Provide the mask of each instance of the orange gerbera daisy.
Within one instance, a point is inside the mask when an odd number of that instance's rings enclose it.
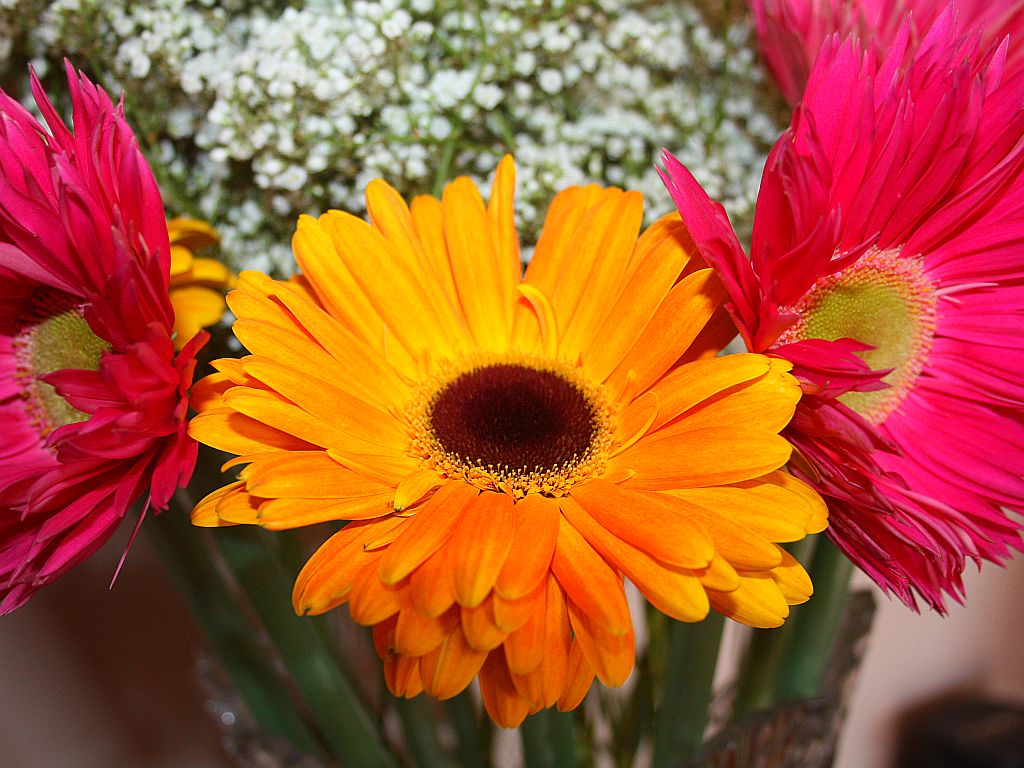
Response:
[[[300,219],[293,246],[304,277],[288,283],[245,272],[229,301],[247,357],[218,361],[217,372],[195,388],[192,435],[207,444],[239,455],[240,479],[201,501],[192,518],[198,525],[253,524],[279,530],[332,520],[352,521],[323,544],[299,574],[293,595],[296,612],[316,614],[346,603],[355,621],[372,627],[388,685],[395,695],[453,697],[478,675],[485,704],[494,721],[509,727],[543,707],[574,708],[596,677],[609,686],[623,683],[634,665],[634,638],[622,580],[628,577],[659,610],[680,621],[701,621],[711,608],[755,627],[777,626],[812,590],[804,570],[778,544],[824,528],[825,507],[810,488],[781,471],[792,450],[778,434],[792,415],[801,391],[786,362],[754,354],[714,357],[731,332],[719,306],[725,292],[697,255],[677,215],[662,218],[639,237],[643,198],[637,193],[592,186],[568,189],[555,198],[525,278],[513,218],[514,165],[508,157],[498,167],[489,204],[466,177],[449,184],[440,200],[418,196],[410,207],[382,180],[366,190],[371,223],[338,211]]]

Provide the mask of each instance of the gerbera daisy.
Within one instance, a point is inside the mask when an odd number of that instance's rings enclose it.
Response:
[[[62,122],[33,74],[32,89],[49,132],[13,99],[0,91],[0,418],[6,431],[0,454],[0,612],[19,607],[38,589],[93,552],[108,538],[134,502],[144,497],[147,505],[161,510],[193,471],[196,445],[187,435],[185,393],[191,382],[197,338],[176,356],[172,339],[173,316],[168,294],[170,247],[161,196],[122,113],[105,93],[67,65],[74,114],[74,132]]]
[[[174,218],[167,222],[170,244],[170,299],[174,314],[174,336],[176,348],[180,349],[203,328],[214,325],[222,319],[225,309],[223,292],[234,286],[235,278],[231,271],[215,257],[219,251],[220,237],[216,230],[206,222],[188,218]]]
[[[390,689],[395,695],[452,697],[479,675],[485,705],[495,721],[510,727],[543,706],[575,707],[595,676],[610,686],[622,683],[634,664],[633,630],[623,588],[624,575],[661,611],[682,621],[701,621],[711,608],[753,626],[777,626],[811,591],[804,569],[776,543],[796,540],[825,526],[824,505],[806,485],[780,470],[792,448],[777,434],[789,420],[801,391],[785,362],[758,355],[713,356],[734,331],[719,306],[724,295],[713,273],[695,255],[676,214],[662,219],[638,238],[643,205],[639,193],[588,186],[557,195],[524,279],[513,215],[514,165],[509,157],[499,165],[488,204],[466,177],[449,184],[440,200],[418,196],[410,207],[382,180],[368,186],[370,223],[338,211],[300,219],[293,245],[303,278],[284,283],[247,271],[227,301],[238,319],[233,331],[251,355],[214,363],[220,372],[197,384],[193,437],[239,456],[240,479],[201,501],[192,518],[198,525],[253,524],[280,530],[331,520],[351,521],[317,550],[296,579],[293,604],[299,614],[321,613],[346,602],[355,621],[371,626]]]
[[[951,3],[947,0],[749,0],[754,15],[759,43],[765,63],[788,102],[795,105],[800,99],[814,60],[826,39],[833,34],[858,36],[864,42],[873,41],[884,55],[895,42],[904,23],[908,25],[912,44],[916,44]],[[1024,46],[1019,42],[1024,31],[1024,0],[956,0],[955,4],[963,29],[977,29],[986,47],[999,43],[1004,37],[1010,37],[1006,66],[1008,71],[1018,72],[1024,64]]]
[[[943,592],[960,599],[965,558],[1002,562],[1020,542],[1020,526],[1004,510],[1019,510],[1024,496],[1024,427],[1021,423],[1024,301],[1024,110],[1022,76],[1005,77],[998,52],[982,56],[974,43],[959,36],[951,14],[944,15],[911,56],[905,55],[909,27],[885,58],[834,37],[822,50],[793,123],[769,156],[756,211],[751,263],[747,261],[720,205],[711,202],[686,170],[668,155],[666,180],[703,257],[718,268],[729,293],[731,311],[749,349],[790,359],[807,392],[787,434],[812,467],[794,464],[827,497],[831,510],[829,534],[841,549],[882,587],[916,608],[915,591],[933,608],[943,611]]]

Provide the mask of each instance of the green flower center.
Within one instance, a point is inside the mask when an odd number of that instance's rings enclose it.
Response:
[[[107,343],[94,334],[82,314],[82,307],[67,296],[50,290],[40,291],[33,302],[14,341],[17,364],[17,374],[32,422],[43,437],[58,427],[86,420],[89,415],[75,408],[50,385],[40,379],[56,371],[69,369],[86,370],[98,370],[102,353],[110,348]]]
[[[874,347],[859,354],[873,370],[892,370],[882,379],[890,387],[872,392],[851,392],[839,397],[841,401],[873,423],[882,423],[908,394],[923,367],[930,349],[935,327],[935,287],[925,276],[922,258],[901,258],[898,251],[872,251],[852,266],[823,278],[795,305],[789,309],[799,314],[800,320],[779,339],[782,344],[809,338],[832,340],[851,338]]]

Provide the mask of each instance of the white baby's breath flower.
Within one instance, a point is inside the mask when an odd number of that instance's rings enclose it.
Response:
[[[132,114],[141,116],[162,183],[196,207],[223,229],[225,249],[246,266],[292,270],[288,244],[296,216],[338,207],[360,212],[364,184],[383,175],[406,195],[439,189],[445,179],[464,172],[483,183],[504,151],[514,150],[518,161],[517,216],[527,247],[556,189],[595,181],[639,188],[648,198],[648,218],[671,209],[653,166],[663,145],[693,167],[700,181],[730,205],[730,214],[741,223],[750,215],[765,151],[778,134],[774,103],[766,102],[749,27],[698,11],[697,0],[600,0],[594,3],[535,0],[499,0],[474,6],[407,0],[303,1],[179,0],[0,0],[0,75],[13,73],[16,36],[44,69],[66,55],[97,68],[91,74],[112,90],[126,89]]]

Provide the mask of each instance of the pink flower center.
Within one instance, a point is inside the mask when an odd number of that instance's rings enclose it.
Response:
[[[33,298],[21,320],[21,327],[13,341],[17,365],[16,374],[30,419],[42,438],[60,426],[86,420],[89,416],[74,407],[49,384],[42,380],[48,374],[65,369],[98,370],[102,352],[109,349],[109,345],[93,333],[83,316],[83,307],[65,293],[42,288]]]
[[[800,315],[800,320],[779,339],[781,344],[808,338],[832,340],[849,337],[874,347],[859,354],[873,370],[890,370],[882,379],[890,387],[872,392],[849,392],[839,399],[872,423],[881,424],[905,398],[912,388],[927,359],[935,329],[936,297],[935,288],[924,272],[923,259],[901,257],[898,250],[869,252],[850,267],[820,279],[804,297],[790,309]]]

